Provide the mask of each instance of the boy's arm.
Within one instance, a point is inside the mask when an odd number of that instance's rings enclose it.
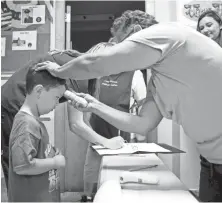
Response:
[[[58,161],[54,158],[47,158],[43,159],[35,158],[37,155],[39,149],[38,148],[40,140],[35,136],[29,133],[24,133],[18,137],[14,143],[11,148],[12,160],[12,164],[13,170],[16,174],[21,175],[36,175],[44,173],[52,169],[56,169],[58,166],[57,167]]]
[[[69,104],[68,105],[68,115],[70,130],[77,135],[90,142],[96,144],[102,145],[108,148],[115,149],[121,148],[123,145],[124,141],[121,137],[117,137],[110,139],[105,138],[98,134],[89,126],[84,122],[83,113],[79,111]]]
[[[13,170],[19,175],[36,175],[41,174],[56,168],[55,163],[55,162],[54,158],[38,159],[36,159],[34,158],[31,165],[26,167],[21,167],[19,170],[18,168]]]

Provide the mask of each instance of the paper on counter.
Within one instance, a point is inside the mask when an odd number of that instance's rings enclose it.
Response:
[[[158,153],[169,152],[171,151],[169,150],[168,150],[154,143],[127,143],[123,148],[115,150],[105,148],[105,147],[97,145],[92,146],[100,155],[104,155],[127,154],[131,154],[137,152]]]

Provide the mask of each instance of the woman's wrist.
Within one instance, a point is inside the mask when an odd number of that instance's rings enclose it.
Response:
[[[97,114],[101,108],[102,107],[102,103],[97,100],[96,102],[91,103],[89,108],[90,112]]]

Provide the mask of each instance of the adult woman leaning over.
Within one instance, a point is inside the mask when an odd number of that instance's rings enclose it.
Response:
[[[203,13],[202,13],[198,20],[197,29],[199,32],[210,38],[216,42],[222,47],[222,20],[218,13],[212,10],[210,10]],[[212,192],[206,192],[209,191],[208,188],[215,188],[219,187],[217,182],[216,180],[217,178],[213,180],[213,176],[215,176],[215,171],[222,171],[221,166],[219,165],[213,165],[203,157],[201,156],[200,155],[201,163],[200,184],[199,193],[200,199],[203,201],[209,201],[211,196],[213,196],[216,194],[215,189],[209,190]]]
[[[201,33],[210,38],[216,42],[222,47],[222,19],[217,12],[216,12],[212,10],[205,11],[207,12],[202,13],[198,20],[197,27],[197,31]]]

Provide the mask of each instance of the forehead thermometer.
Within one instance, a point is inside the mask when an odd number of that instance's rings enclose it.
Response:
[[[82,105],[82,107],[85,107],[83,108],[87,107],[88,103],[85,99],[81,97],[76,95],[75,93],[68,90],[66,90],[64,94],[65,98],[69,100],[74,101]]]

